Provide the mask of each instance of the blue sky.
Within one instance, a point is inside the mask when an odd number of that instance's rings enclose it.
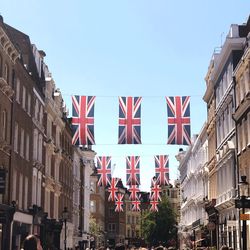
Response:
[[[115,166],[114,175],[122,178],[125,182],[125,156],[130,155],[141,155],[141,189],[145,190],[149,189],[150,178],[154,175],[154,155],[161,154],[169,154],[170,178],[174,179],[178,177],[176,155],[180,146],[166,145],[167,137],[167,118],[165,96],[184,95],[191,95],[191,126],[192,134],[198,133],[206,119],[206,106],[202,99],[205,91],[205,83],[204,78],[215,47],[220,47],[232,23],[241,24],[247,21],[250,8],[250,1],[215,0],[205,1],[192,0],[188,1],[146,0],[88,0],[56,1],[6,0],[1,2],[1,12],[5,22],[30,36],[31,41],[40,49],[44,50],[47,55],[45,60],[53,76],[57,86],[61,91],[69,109],[71,110],[71,95],[97,95],[95,109],[95,134],[97,146],[93,146],[98,155],[112,155]],[[118,96],[130,96],[142,96],[142,145],[117,145],[118,129]]]

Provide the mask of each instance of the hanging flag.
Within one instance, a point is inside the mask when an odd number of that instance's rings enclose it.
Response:
[[[156,201],[161,201],[161,197],[160,195],[161,189],[159,185],[157,184],[155,184],[152,188],[151,186],[151,191],[150,200],[153,201],[153,200]]]
[[[191,145],[191,140],[190,136],[191,132],[190,123],[190,97],[188,96],[178,96],[174,97],[166,97],[167,104],[168,122],[168,139],[167,144],[187,145]]]
[[[140,97],[119,97],[119,135],[118,144],[141,144],[141,102],[142,98]]]
[[[120,179],[118,178],[112,178],[111,181],[110,187],[108,189],[109,194],[108,201],[115,201],[115,200],[117,197],[118,189],[117,185]]]
[[[141,210],[140,207],[141,202],[138,200],[134,200],[130,203],[132,203],[132,211],[140,211]]]
[[[74,134],[72,140],[72,144],[75,145],[91,145],[95,144],[94,133],[94,108],[95,96],[80,96],[74,95],[76,96],[72,96],[72,129]]]
[[[102,186],[106,187],[106,186],[110,185],[111,177],[111,157],[109,156],[99,156],[101,157],[97,157],[97,168],[98,182],[98,186]]]
[[[169,171],[168,160],[168,156],[166,155],[159,155],[155,156],[155,169],[157,185],[158,183],[161,186],[168,185],[169,183]]]
[[[155,200],[151,200],[150,202],[151,208],[150,206],[150,211],[154,212],[158,212],[158,206],[159,202]]]
[[[126,158],[126,175],[127,185],[129,186],[136,185],[140,185],[140,157],[138,156],[129,156],[127,157]]]
[[[130,194],[129,199],[132,201],[139,200],[140,196],[139,195],[140,190],[138,185],[131,185],[129,189],[128,190]]]
[[[118,192],[117,197],[115,201],[115,206],[116,204],[115,211],[116,212],[122,212],[123,210],[123,206],[122,208],[123,204],[123,199],[124,195],[120,193],[119,194]]]

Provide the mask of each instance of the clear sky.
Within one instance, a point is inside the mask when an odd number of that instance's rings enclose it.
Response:
[[[28,0],[2,0],[0,10],[5,22],[28,35],[33,43],[47,54],[45,61],[51,71],[57,86],[61,91],[68,107],[71,112],[71,95],[96,95],[95,116],[95,136],[97,145],[93,147],[97,154],[111,156],[115,165],[114,176],[121,177],[125,183],[125,156],[130,155],[141,155],[141,190],[149,190],[150,180],[154,173],[154,155],[161,154],[169,154],[170,177],[172,181],[178,177],[178,162],[174,159],[180,146],[166,145],[167,137],[167,117],[165,96],[186,95],[191,95],[191,128],[192,134],[198,134],[206,119],[206,106],[202,99],[205,91],[205,83],[204,78],[215,47],[220,47],[232,23],[241,24],[246,22],[250,12],[250,2],[246,0],[237,1],[229,0],[193,0],[185,1],[175,0],[171,1],[165,0],[68,0],[46,0],[40,1]],[[118,135],[118,96],[142,96],[142,145],[117,145]]]

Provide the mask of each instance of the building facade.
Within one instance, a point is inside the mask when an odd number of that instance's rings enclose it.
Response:
[[[180,181],[181,203],[181,214],[179,227],[180,248],[187,247],[207,246],[207,242],[205,242],[204,234],[206,233],[207,217],[204,206],[204,203],[208,195],[208,180],[207,157],[208,146],[207,143],[206,126],[204,125],[199,135],[195,136],[191,146],[188,148],[187,152],[180,151],[176,159],[180,161],[179,169],[180,171]]]
[[[125,244],[125,239],[126,231],[125,233],[126,227],[126,210],[124,206],[123,207],[123,211],[119,212],[115,212],[115,202],[113,201],[108,201],[109,194],[107,190],[105,193],[105,230],[107,233],[107,245],[110,247],[115,247],[116,244]],[[126,191],[126,189],[123,185],[122,181],[120,180],[117,185],[119,193],[125,195]]]
[[[105,187],[99,186],[97,185],[98,179],[98,175],[94,172],[90,177],[90,189],[91,193],[90,194],[90,209],[91,217],[95,219],[95,221],[98,226],[98,235],[95,240],[95,245],[97,248],[102,246],[106,246],[107,244],[107,238],[106,240],[107,233],[105,230]]]
[[[215,144],[216,152],[215,170],[213,172],[216,178],[209,180],[210,184],[210,189],[216,189],[216,192],[211,193],[210,201],[214,204],[215,211],[217,214],[217,218],[214,222],[216,223],[217,239],[217,245],[218,247],[224,244],[234,247],[235,250],[240,248],[238,220],[238,212],[235,208],[234,200],[237,196],[238,170],[236,151],[238,133],[236,134],[235,122],[233,121],[232,116],[235,111],[235,103],[234,72],[242,56],[247,34],[248,27],[247,23],[242,25],[231,25],[230,30],[220,51],[214,53],[212,61],[210,63],[209,72],[206,78],[207,84],[207,89],[204,100],[208,103],[210,89],[214,89],[215,103],[215,118],[216,140]]]
[[[14,212],[14,208],[11,204],[11,190],[10,186],[11,176],[11,163],[12,141],[12,113],[13,103],[14,97],[13,97],[15,85],[13,80],[14,76],[14,72],[15,66],[19,56],[19,53],[6,32],[2,17],[0,16],[0,86],[0,156],[0,176],[2,184],[0,190],[0,218],[1,216],[0,225],[0,249],[7,249],[10,247],[11,227],[11,223],[13,219]]]
[[[244,34],[246,38],[244,45],[244,52],[242,57],[234,71],[234,80],[235,102],[235,112],[233,116],[236,126],[237,155],[238,170],[238,174],[239,178],[246,175],[248,183],[250,179],[249,165],[250,153],[250,49],[249,45],[250,19],[249,19],[245,28]],[[249,228],[249,224],[247,221],[247,241],[249,245],[250,239]],[[249,194],[244,194],[249,196]]]
[[[129,193],[126,193],[125,198],[126,219],[126,226],[125,245],[128,247],[138,247],[140,246],[141,230],[141,222],[142,208],[141,206],[141,211],[133,211],[132,208],[132,203],[130,199],[129,198]]]

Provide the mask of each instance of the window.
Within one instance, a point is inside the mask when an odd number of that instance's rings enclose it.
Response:
[[[128,215],[127,218],[127,223],[130,224],[130,215]]]
[[[37,169],[35,168],[33,168],[33,172],[32,187],[33,187],[32,190],[32,202],[33,204],[37,204],[37,197],[36,199],[37,191]]]
[[[6,142],[7,138],[7,114],[6,110],[3,110],[2,115],[2,129],[1,127],[2,131],[2,136],[3,140],[5,140]]]
[[[29,93],[28,95],[27,106],[28,104],[27,111],[30,116],[31,114],[31,96]]]
[[[246,118],[242,120],[242,131],[243,129],[242,134],[242,144],[243,150],[247,145],[247,138],[248,134],[247,127],[247,122]]]
[[[58,203],[59,199],[58,195],[55,195],[54,198],[54,218],[57,219],[58,219],[58,207],[59,201]]]
[[[19,104],[20,102],[20,81],[17,77],[16,86],[16,100]]]
[[[4,68],[4,72],[3,76],[7,83],[9,83],[9,68],[7,64],[5,62]]]
[[[42,179],[42,173],[40,172],[38,172],[38,177],[37,192],[37,205],[40,206],[41,206],[41,193]]]
[[[24,209],[26,210],[28,206],[28,177],[25,177],[25,181],[24,186],[25,184],[24,197]]]
[[[56,161],[54,167],[55,165],[55,172],[54,176],[56,181],[59,181],[59,166],[60,168],[58,161]]]
[[[17,176],[17,172],[14,168],[13,171],[13,176],[12,181],[13,179],[12,190],[12,200],[14,200],[15,202],[16,198],[16,190]]]
[[[38,148],[37,149],[38,141],[38,131],[35,129],[33,132],[33,160],[37,160]]]
[[[48,217],[50,217],[50,190],[46,189],[45,192],[45,212],[47,212],[48,213]]]
[[[113,217],[114,215],[114,209],[116,208],[112,207],[109,207],[109,217]]]
[[[19,191],[18,204],[19,208],[21,208],[22,210],[23,206],[23,176],[24,175],[20,174],[19,179]]]
[[[109,222],[108,227],[109,232],[116,232],[116,224],[114,223],[110,223]]]
[[[20,153],[21,157],[24,157],[24,130],[25,129],[21,128],[21,133],[20,148]]]
[[[46,162],[47,160],[46,165],[46,170],[45,168],[46,174],[50,176],[51,174],[51,155],[47,155],[46,159],[47,158]]]
[[[29,147],[30,143],[30,138],[29,134],[26,134],[26,152],[25,157],[28,162],[29,158],[29,151],[30,145]]]
[[[25,111],[26,109],[26,88],[27,87],[23,86],[22,100],[22,107]]]
[[[39,162],[42,162],[42,136],[43,135],[39,134],[38,145],[38,158]]]
[[[41,124],[43,124],[43,108],[44,107],[40,106],[40,110],[39,119]]]
[[[247,69],[244,73],[244,80],[245,86],[246,94],[249,92],[250,88],[250,83],[249,79],[250,81],[249,76],[249,69]]]
[[[95,213],[96,211],[96,206],[95,201],[91,200],[90,203],[90,211],[91,213]]]
[[[35,107],[35,114],[34,115],[36,120],[38,120],[39,106],[38,101],[36,98]]]
[[[15,127],[14,142],[14,151],[17,152],[18,152],[18,125],[19,124],[15,123]]]

